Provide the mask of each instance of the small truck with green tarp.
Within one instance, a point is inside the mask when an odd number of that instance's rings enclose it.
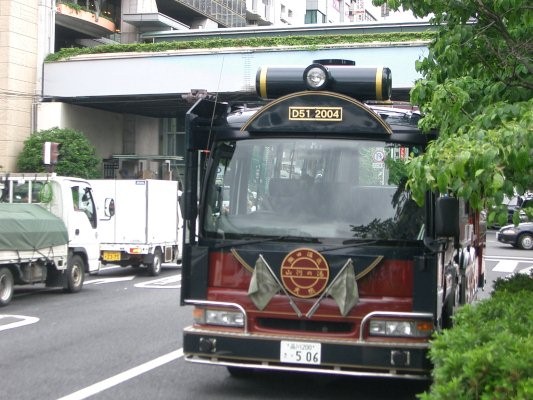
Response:
[[[68,292],[79,292],[83,286],[85,273],[97,273],[99,268],[99,257],[96,210],[90,185],[87,181],[77,178],[61,177],[51,174],[12,175],[0,175],[0,306],[5,306],[13,299],[15,285],[22,285],[43,283],[48,287],[59,287]]]

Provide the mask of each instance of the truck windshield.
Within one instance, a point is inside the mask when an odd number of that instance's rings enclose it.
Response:
[[[269,138],[217,143],[213,152],[213,163],[207,183],[206,200],[203,209],[203,229],[206,236],[230,239],[245,239],[251,237],[300,237],[348,240],[352,239],[419,240],[423,235],[423,210],[414,203],[394,176],[394,162],[406,158],[413,149],[383,142],[329,139],[292,138],[287,139]]]

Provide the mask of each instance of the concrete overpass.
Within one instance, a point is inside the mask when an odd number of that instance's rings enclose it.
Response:
[[[426,42],[392,43],[375,42],[366,44],[334,45],[322,48],[235,48],[161,52],[155,53],[113,53],[79,56],[63,61],[44,63],[42,101],[35,104],[33,117],[34,131],[55,127],[76,129],[84,134],[95,147],[98,157],[102,159],[105,178],[117,177],[119,170],[127,171],[129,176],[163,176],[171,172],[175,176],[182,176],[184,164],[180,160],[184,153],[184,115],[191,105],[191,92],[202,90],[224,101],[239,103],[253,103],[259,100],[255,91],[255,78],[258,67],[268,65],[308,65],[316,59],[351,59],[361,66],[388,66],[392,72],[393,100],[408,100],[408,92],[419,75],[415,70],[415,61],[427,56],[428,50]],[[216,31],[180,31],[151,33],[150,41],[204,38],[213,35],[220,37],[260,36],[269,31],[277,35],[300,34],[348,34],[356,32],[415,31],[432,29],[427,23],[414,24],[339,26],[332,25],[276,28],[262,28],[222,29]]]

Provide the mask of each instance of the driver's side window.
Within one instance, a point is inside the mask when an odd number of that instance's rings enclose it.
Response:
[[[72,186],[71,188],[73,203],[73,207],[75,211],[85,212],[84,213],[93,227],[96,227],[96,216],[94,203],[90,189],[86,187]]]

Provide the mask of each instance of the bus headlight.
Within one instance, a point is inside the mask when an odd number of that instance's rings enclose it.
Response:
[[[313,90],[317,90],[324,89],[328,83],[329,77],[328,70],[324,66],[320,64],[315,63],[308,66],[304,71],[303,77],[307,88]]]
[[[237,311],[222,310],[210,309],[196,308],[193,313],[194,321],[197,324],[202,324],[222,326],[231,327],[244,327],[244,317],[242,313]]]
[[[427,321],[403,320],[395,320],[393,319],[389,320],[375,319],[370,321],[369,328],[369,336],[410,337],[414,337],[418,338],[431,336],[433,329],[433,324]]]

